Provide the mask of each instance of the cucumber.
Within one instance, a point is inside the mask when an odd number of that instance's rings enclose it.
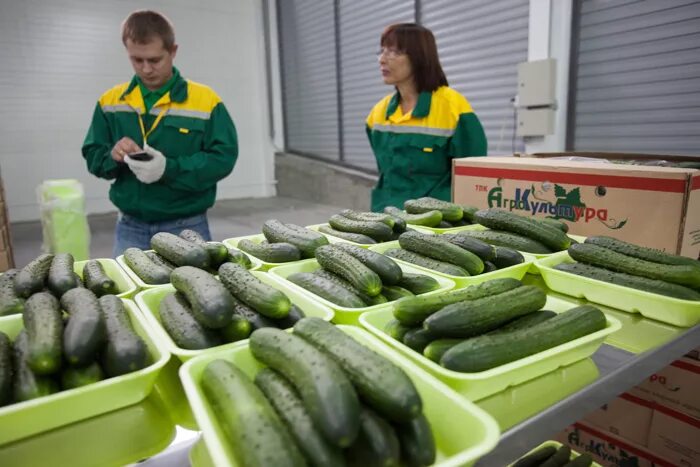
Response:
[[[422,411],[422,401],[413,383],[401,368],[361,344],[333,325],[319,318],[306,318],[299,321],[294,328],[294,333],[329,355],[338,363],[355,387],[365,403],[382,415],[394,421],[408,421]]]
[[[220,337],[215,331],[208,328],[199,323],[194,317],[191,308],[184,295],[177,292],[166,295],[160,303],[159,308],[160,321],[164,329],[173,340],[177,347],[189,350],[196,350],[209,348],[217,346],[223,343]]]
[[[101,263],[97,260],[90,260],[85,263],[83,270],[83,275],[86,287],[92,291],[96,296],[100,297],[107,294],[115,294],[119,293],[118,289],[114,281],[106,273]]]
[[[415,295],[408,290],[398,286],[384,286],[382,289],[382,295],[386,297],[388,301],[393,301],[398,300],[405,297],[412,297]]]
[[[381,293],[382,283],[380,276],[353,256],[342,249],[332,245],[328,245],[316,249],[316,258],[319,264],[324,268],[336,274],[350,282],[357,290],[370,296],[374,296]]]
[[[14,342],[13,349],[13,396],[14,402],[22,402],[53,394],[59,391],[59,387],[52,377],[36,375],[27,364],[28,342],[26,331],[22,330],[17,336]]]
[[[291,302],[287,296],[279,290],[261,281],[242,266],[232,263],[224,263],[219,270],[219,277],[224,286],[237,298],[252,308],[259,313],[270,318],[277,319],[287,316],[291,308]]]
[[[351,255],[377,274],[380,278],[383,285],[396,285],[401,279],[403,274],[401,268],[393,259],[368,249],[345,243],[337,243],[332,246]]]
[[[492,261],[495,257],[495,250],[493,246],[481,240],[463,235],[453,234],[442,234],[439,238],[443,239],[468,251],[476,255],[484,261]]]
[[[251,324],[251,333],[257,329],[265,327],[277,327],[277,323],[281,320],[273,320],[262,315],[239,300],[234,296],[234,306],[233,310],[234,316],[239,316],[246,319]]]
[[[317,248],[329,243],[326,237],[319,233],[306,228],[291,224],[285,224],[275,219],[266,221],[263,225],[262,231],[267,240],[271,243],[277,243],[284,242],[292,244],[298,248],[303,258],[313,258]]]
[[[495,246],[495,256],[493,260],[493,264],[499,269],[501,269],[524,263],[525,259],[523,255],[516,250],[510,248],[499,246]]]
[[[700,287],[700,268],[684,265],[670,265],[657,263],[633,257],[590,243],[573,244],[569,249],[569,255],[576,261],[620,272],[664,281],[696,288]]]
[[[399,238],[399,243],[402,248],[434,259],[456,265],[464,269],[471,275],[477,275],[483,272],[484,266],[483,262],[477,255],[454,244],[436,235],[428,235],[417,232],[404,232]]]
[[[450,222],[450,223],[453,227],[460,227],[470,225],[472,225],[472,223],[468,220],[464,218],[461,219],[457,221],[455,221]]]
[[[298,336],[278,329],[264,328],[255,331],[250,337],[249,346],[254,358],[282,374],[297,390],[315,425],[333,445],[341,448],[350,446],[357,436],[359,429],[360,407],[357,395],[351,382],[335,361],[318,350],[304,339]]]
[[[50,291],[59,298],[67,291],[77,286],[73,269],[74,259],[70,253],[57,253],[52,260],[47,277],[47,285]]]
[[[144,251],[145,255],[155,264],[167,270],[169,275],[177,266],[167,260],[154,251]]]
[[[61,385],[62,389],[67,390],[89,385],[105,379],[105,375],[97,361],[92,363],[84,367],[79,368],[70,366],[64,369],[61,374]]]
[[[123,304],[122,300],[114,295],[104,295],[98,300],[104,316],[107,341],[102,357],[104,370],[108,376],[112,377],[136,371],[146,367],[149,359],[148,348],[142,338],[135,332],[130,318]]]
[[[238,248],[266,262],[273,263],[282,263],[301,260],[301,251],[295,246],[287,242],[261,244],[248,239],[242,239],[237,243]]]
[[[293,304],[292,305],[289,314],[283,318],[275,320],[275,326],[281,329],[287,329],[292,327],[300,320],[306,316],[304,312],[300,308]]]
[[[500,334],[476,337],[462,342],[446,352],[441,359],[440,364],[450,370],[469,373],[483,371],[517,360],[573,340],[605,328],[606,324],[605,315],[597,308],[590,305],[585,305],[571,309],[559,314],[555,317],[523,330]]]
[[[304,459],[281,420],[260,389],[237,367],[228,361],[217,359],[210,362],[203,370],[200,381],[205,396],[233,452],[238,465],[251,466],[301,466],[305,464]]]
[[[422,354],[425,348],[430,342],[439,338],[439,336],[428,330],[423,328],[415,328],[407,331],[402,340],[403,344],[404,344],[416,352]]]
[[[286,426],[297,445],[309,463],[313,466],[344,466],[344,460],[340,449],[329,444],[315,425],[296,390],[282,375],[269,368],[265,368],[258,372],[255,378],[255,384],[261,390]]]
[[[393,232],[396,233],[402,233],[406,231],[407,229],[407,222],[403,219],[397,216],[390,214],[385,214],[387,215],[394,221]]]
[[[483,274],[484,274],[498,270],[498,267],[493,263],[489,261],[484,261],[484,269]]]
[[[165,258],[177,266],[190,266],[205,269],[211,266],[208,252],[203,246],[193,243],[168,232],[159,232],[152,236],[150,243],[152,249],[157,253]]]
[[[62,308],[69,313],[69,319],[63,334],[63,347],[64,355],[69,364],[76,366],[84,366],[95,360],[97,353],[101,350],[105,340],[105,324],[103,314],[97,298],[93,292],[84,288],[75,288],[62,295],[60,302]]]
[[[234,263],[239,264],[247,269],[251,269],[252,263],[248,255],[241,251],[232,248],[228,248],[228,261]]]
[[[14,278],[15,291],[18,296],[23,298],[27,298],[32,294],[41,291],[44,287],[54,255],[52,254],[42,254],[23,267]]]
[[[563,231],[558,229],[534,220],[531,218],[518,215],[511,212],[498,209],[486,209],[475,212],[475,220],[480,224],[495,230],[504,230],[510,232],[516,233],[540,242],[549,248],[555,251],[561,251],[566,249],[572,244],[569,238]]]
[[[554,251],[538,241],[526,237],[515,233],[496,230],[477,230],[473,231],[461,231],[454,235],[465,236],[481,240],[492,245],[510,248],[515,250],[538,254],[549,254],[554,252]]]
[[[540,464],[540,467],[562,467],[570,461],[571,455],[571,451],[570,446],[562,445],[555,453],[544,462]]]
[[[454,227],[451,223],[444,220],[443,220],[436,226],[434,227],[444,229],[452,228]]]
[[[496,279],[462,289],[453,290],[440,295],[411,297],[402,299],[396,302],[393,306],[393,316],[402,323],[410,326],[422,323],[426,318],[447,305],[464,301],[475,300],[493,295],[501,294],[508,291],[522,286],[521,282],[512,278]]]
[[[393,248],[384,252],[385,255],[394,258],[419,266],[435,271],[454,276],[465,277],[470,275],[467,271],[460,267],[453,264],[433,259],[426,256],[403,249]]]
[[[190,266],[183,266],[175,269],[171,275],[171,282],[175,289],[183,294],[191,305],[194,317],[204,326],[215,329],[224,327],[232,320],[233,299],[223,280],[219,281],[211,274],[201,269]]]
[[[409,467],[429,466],[434,464],[436,459],[436,446],[434,436],[430,424],[423,413],[408,422],[395,425],[396,432],[399,438],[401,446],[403,459]]]
[[[63,322],[58,300],[48,292],[40,292],[32,295],[26,302],[23,317],[23,321],[27,336],[27,363],[34,373],[38,375],[48,375],[56,373],[60,370],[62,362],[62,350]]]
[[[431,292],[440,288],[440,283],[435,279],[427,275],[410,273],[403,272],[402,278],[398,284],[401,287],[410,291],[415,295]]]
[[[404,220],[408,225],[419,225],[427,227],[435,227],[442,221],[443,217],[442,213],[438,210],[433,210],[419,214],[409,214],[395,207],[384,207],[384,213],[386,213]]]
[[[16,269],[11,269],[4,272],[0,277],[0,317],[15,314],[22,313],[24,309],[24,299],[18,296],[15,290],[14,282],[15,278],[20,271]]]
[[[153,285],[166,284],[170,282],[170,274],[172,271],[163,266],[158,265],[148,257],[144,251],[133,247],[125,250],[123,256],[126,263],[133,272],[146,284]]]
[[[238,315],[234,315],[228,325],[227,325],[219,330],[225,342],[234,342],[248,338],[252,331],[251,323],[245,318]]]
[[[463,211],[463,219],[467,221],[471,224],[474,223],[474,219],[475,213],[480,209],[478,208],[473,206],[467,205],[460,205]]]
[[[421,214],[435,210],[440,211],[442,215],[442,219],[449,222],[461,220],[463,217],[463,210],[459,205],[449,202],[429,197],[423,197],[418,199],[406,200],[404,203],[404,208],[408,214]]]
[[[557,449],[555,446],[545,446],[523,457],[514,463],[512,467],[538,467],[541,463],[545,461],[549,458],[556,453]]]
[[[85,285],[81,277],[76,273],[74,273],[74,275],[76,282],[76,287],[85,288]]]
[[[335,282],[315,274],[302,272],[292,274],[286,279],[316,295],[344,308],[363,308],[368,306],[360,297],[360,296]]]
[[[376,221],[361,221],[349,219],[340,215],[334,215],[329,218],[328,222],[332,228],[346,232],[357,233],[365,235],[379,242],[388,241],[392,239],[393,229],[385,223]]]
[[[433,340],[427,344],[423,350],[423,355],[438,364],[443,355],[451,348],[464,341],[464,339],[454,338],[443,338]]]
[[[219,242],[206,241],[198,232],[188,229],[186,229],[180,232],[179,236],[188,241],[201,246],[205,249],[209,256],[210,267],[217,269],[220,265],[228,260],[228,249],[223,243]]]
[[[591,236],[586,239],[584,243],[592,244],[609,249],[622,254],[651,262],[669,265],[688,266],[700,268],[700,261],[690,258],[667,253],[660,250],[640,246],[610,237],[604,236]]]
[[[342,239],[354,242],[360,244],[376,244],[377,242],[372,238],[366,235],[358,233],[348,232],[344,232],[325,225],[322,225],[317,228],[320,232]]]
[[[652,279],[614,271],[582,263],[562,263],[555,266],[554,269],[592,279],[648,292],[671,297],[684,300],[700,300],[700,292],[694,290],[685,286],[671,283],[656,279]]]
[[[488,334],[497,334],[519,330],[528,328],[552,318],[556,316],[556,312],[549,310],[540,310],[517,318],[489,332]]]
[[[532,219],[536,221],[555,228],[560,230],[565,233],[568,233],[569,227],[566,223],[555,219],[547,218],[537,218],[533,217]]]
[[[464,338],[479,335],[492,330],[516,318],[541,309],[546,302],[546,295],[539,287],[527,285],[510,290],[503,293],[474,300],[455,303],[446,306],[430,316],[423,323],[424,328],[440,337],[453,337]]]
[[[385,296],[380,293],[380,294],[370,298],[366,303],[370,306],[386,303],[388,302],[388,300]]]
[[[392,319],[385,325],[384,332],[393,338],[399,341],[403,341],[403,338],[408,331],[415,328],[413,328],[405,325],[396,319]]]
[[[322,268],[314,270],[312,274],[332,282],[342,287],[353,295],[359,297],[364,302],[365,306],[370,306],[379,303],[376,299],[378,297],[383,297],[381,294],[371,298],[370,296],[360,292],[351,285],[348,281],[333,273]],[[329,291],[325,291],[326,295],[333,297],[333,292]],[[384,302],[386,302],[386,298],[384,296]],[[355,300],[351,298],[351,300]]]
[[[395,222],[394,218],[388,214],[371,212],[360,212],[349,209],[346,209],[342,211],[341,210],[340,215],[349,219],[358,221],[369,222],[380,222],[385,224],[393,229]]]
[[[366,407],[362,407],[360,415],[360,429],[357,437],[353,444],[346,451],[349,466],[386,466],[399,467],[400,447],[399,440],[393,427],[385,420]]]
[[[0,408],[10,402],[12,393],[13,372],[12,363],[12,343],[9,337],[4,332],[0,331]]]
[[[591,455],[587,453],[583,453],[564,465],[564,467],[589,467],[593,464],[593,459]]]

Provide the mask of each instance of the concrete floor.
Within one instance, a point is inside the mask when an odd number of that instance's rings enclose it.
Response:
[[[342,207],[320,204],[287,197],[276,197],[272,198],[264,198],[229,200],[219,201],[208,213],[211,234],[213,239],[218,240],[234,237],[259,233],[264,222],[269,219],[275,219],[303,226],[327,221],[330,216],[340,211]],[[18,268],[23,266],[41,253],[42,233],[40,222],[11,223],[11,231],[15,264]],[[88,220],[91,231],[90,258],[111,258],[116,213],[89,216]]]

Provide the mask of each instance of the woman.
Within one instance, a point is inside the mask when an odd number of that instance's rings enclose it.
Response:
[[[486,156],[487,144],[482,126],[467,100],[456,91],[450,88],[439,61],[435,39],[431,31],[417,24],[405,23],[388,26],[381,36],[379,62],[384,83],[395,86],[396,92],[384,98],[374,106],[366,121],[369,140],[378,164],[380,178],[372,193],[372,211],[380,211],[387,206],[403,207],[404,200],[427,196],[449,201],[451,197],[451,160],[456,157]]]

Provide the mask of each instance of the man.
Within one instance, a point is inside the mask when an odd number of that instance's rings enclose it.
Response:
[[[110,199],[120,211],[115,232],[114,256],[118,256],[129,246],[148,250],[151,237],[161,231],[177,234],[184,229],[196,230],[208,241],[210,236],[206,212],[215,202],[217,182],[232,172],[238,154],[237,137],[233,122],[219,96],[207,86],[184,79],[173,65],[177,50],[173,27],[167,18],[157,12],[144,10],[131,13],[122,25],[122,40],[135,73],[130,82],[120,84],[105,92],[99,99],[82,150],[89,171],[96,176],[114,181],[110,188]]]

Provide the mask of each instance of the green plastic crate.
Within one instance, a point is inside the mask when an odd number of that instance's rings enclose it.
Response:
[[[548,446],[552,446],[558,449],[563,445],[557,441],[550,440],[545,442],[523,455],[522,457],[533,452],[537,450]],[[578,452],[572,449],[571,452],[570,460],[573,460],[580,455]],[[591,467],[603,467],[594,461],[591,465]],[[513,467],[514,463],[509,465],[509,467]]]
[[[170,357],[168,351],[152,336],[144,317],[139,313],[136,304],[130,300],[123,300],[135,331],[142,337],[148,348],[151,362],[146,368],[127,374],[111,378],[83,387],[62,391],[56,394],[10,405],[0,408],[0,445],[21,439],[130,405],[141,401],[150,394],[158,374]],[[13,340],[23,327],[22,317],[18,315],[10,319],[0,321],[0,330],[6,333]]]
[[[361,329],[348,326],[338,327],[362,344],[388,359],[404,370],[414,383],[420,394],[424,405],[424,412],[432,427],[436,442],[437,452],[436,466],[458,466],[471,465],[480,457],[492,450],[498,442],[499,434],[496,422],[487,414],[474,405],[459,397],[454,392],[403,357]],[[201,389],[201,375],[207,364],[216,359],[223,359],[234,363],[252,378],[264,366],[253,358],[247,345],[218,352],[205,354],[188,361],[180,370],[180,375],[195,416],[200,427],[213,465],[221,467],[238,465],[225,441],[225,437]]]
[[[200,438],[193,446],[190,450],[188,456],[190,463],[192,467],[216,467],[212,460],[203,438]]]
[[[520,280],[527,274],[535,260],[533,256],[527,253],[521,253],[525,259],[523,263],[494,271],[474,276],[457,276],[440,272],[398,259],[392,258],[396,261],[436,275],[450,279],[456,284],[455,288],[462,288],[499,278],[514,278]],[[373,245],[368,249],[383,254],[390,249],[401,248],[398,241],[394,241],[378,245]]]
[[[313,272],[321,267],[315,259],[304,262],[277,267],[270,270],[270,274],[279,278],[289,287],[302,293],[310,297],[315,301],[321,303],[330,308],[335,312],[334,323],[338,324],[359,325],[359,318],[363,313],[380,310],[391,309],[393,301],[367,307],[359,308],[353,308],[343,307],[329,301],[285,279],[292,274],[298,272]],[[455,285],[451,280],[412,266],[402,262],[396,262],[404,272],[427,275],[438,281],[440,287],[433,291],[420,295],[433,295],[443,293],[453,289]]]
[[[97,260],[103,267],[107,276],[115,282],[118,292],[117,296],[121,298],[131,298],[134,296],[138,289],[136,285],[125,270],[113,259],[109,258],[98,258]],[[84,261],[75,261],[73,271],[83,279],[83,269],[88,260]]]
[[[647,292],[576,275],[553,269],[558,264],[575,262],[565,251],[536,261],[535,264],[541,272],[544,281],[551,290],[578,298],[583,298],[589,301],[627,312],[640,314],[645,317],[680,327],[691,327],[700,322],[700,301],[683,300]]]
[[[135,299],[138,306],[144,315],[153,335],[161,344],[164,348],[184,362],[202,353],[240,345],[242,341],[230,343],[208,349],[194,350],[182,349],[176,345],[161,324],[159,310],[160,303],[165,296],[175,291],[172,284],[138,293]],[[334,315],[333,310],[323,304],[313,300],[308,296],[289,286],[288,281],[283,281],[261,271],[253,271],[252,274],[261,281],[281,291],[288,296],[292,303],[296,305],[308,316],[318,317],[330,322]]]
[[[463,373],[446,369],[394,339],[384,332],[385,326],[394,317],[391,308],[365,314],[360,317],[360,324],[386,343],[399,350],[431,374],[469,400],[475,401],[557,369],[588,357],[598,349],[607,336],[620,329],[620,322],[607,315],[607,326],[599,331],[507,364],[477,373]],[[574,307],[571,303],[548,296],[544,308],[559,313]]]
[[[71,253],[76,260],[85,260],[89,259],[90,231],[85,210],[85,198],[82,184],[77,180],[73,179],[46,180],[36,189],[40,206],[43,237],[43,250],[52,253]]]

